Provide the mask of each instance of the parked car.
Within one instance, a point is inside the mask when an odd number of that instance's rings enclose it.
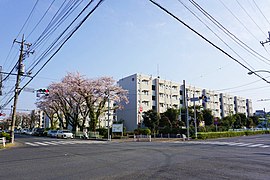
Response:
[[[45,132],[44,128],[35,128],[33,131],[32,135],[37,136],[44,136],[44,130]]]
[[[47,132],[47,136],[50,137],[56,137],[57,135],[57,130],[50,130]]]
[[[30,130],[32,129],[28,129],[25,133],[27,135],[32,135],[34,130],[35,129]]]
[[[71,131],[69,130],[58,130],[57,133],[56,137],[59,138],[72,138],[73,140],[73,135]]]

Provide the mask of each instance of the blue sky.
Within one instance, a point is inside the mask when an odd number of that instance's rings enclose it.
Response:
[[[28,88],[37,89],[47,87],[50,83],[59,81],[68,72],[78,72],[90,78],[105,76],[111,76],[116,80],[135,73],[141,73],[155,76],[159,75],[163,79],[179,82],[186,80],[187,84],[240,96],[252,99],[254,109],[263,109],[270,110],[270,101],[261,102],[257,100],[270,98],[269,92],[270,85],[253,75],[247,75],[248,71],[206,42],[177,21],[147,0],[105,0],[104,2],[73,36],[28,86]],[[227,1],[223,0],[211,1],[195,1],[232,33],[249,47],[266,58],[265,62],[253,56],[233,41],[214,25],[187,0],[178,1],[178,0],[163,1],[159,0],[159,3],[204,36],[247,66],[254,70],[270,70],[270,46],[266,43],[264,48],[259,42],[267,40],[270,23],[270,1],[237,0]],[[44,29],[63,1],[57,0],[37,28],[31,33],[34,28],[53,0],[39,0],[31,17],[20,33],[20,30],[37,0],[22,1],[18,0],[0,0],[0,63],[3,67],[3,72],[9,72],[18,58],[19,44],[11,45],[14,39],[20,40],[24,33],[27,42],[33,43]],[[34,109],[36,98],[35,94],[30,92],[22,92],[19,98],[18,109]],[[24,60],[26,70],[49,44],[49,39],[32,55]],[[10,77],[4,84],[4,93],[8,92],[15,82],[15,77]],[[202,20],[200,21],[183,6],[180,2],[184,3],[188,7]],[[86,5],[87,1],[84,1],[75,12],[77,13]],[[63,25],[67,25],[76,15],[72,14]],[[1,97],[1,104],[5,102],[8,94]],[[260,73],[266,78],[270,73]],[[50,41],[57,37],[57,33],[50,38]],[[64,29],[60,27],[58,34]],[[46,57],[39,65],[46,61]],[[203,21],[211,30],[202,23]],[[11,113],[7,109],[5,113]],[[26,77],[22,83],[27,81]],[[213,32],[218,35],[219,39]],[[33,72],[37,71],[37,67]]]

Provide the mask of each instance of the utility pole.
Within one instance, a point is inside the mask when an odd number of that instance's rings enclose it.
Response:
[[[194,111],[194,121],[195,133],[195,137],[197,140],[197,122],[196,111],[195,100],[193,101]],[[195,99],[195,94],[193,94],[193,98]]]
[[[14,42],[19,43],[20,45],[20,53],[18,63],[18,71],[16,80],[15,89],[14,101],[13,105],[12,116],[11,125],[10,138],[10,142],[13,143],[14,143],[14,132],[16,117],[16,110],[18,98],[20,91],[19,87],[20,83],[20,79],[23,74],[24,74],[23,69],[23,65],[22,63],[25,57],[25,55],[29,53],[27,50],[25,54],[24,51],[24,45],[26,45],[28,49],[31,45],[32,44],[28,44],[24,42],[24,34],[22,37],[22,41],[20,42],[15,40]]]
[[[108,141],[110,141],[111,140],[110,135],[110,125],[109,127],[110,123],[110,101],[109,97],[110,99],[109,95],[110,93],[109,88],[107,94],[108,92],[107,96],[108,94]]]
[[[187,136],[187,140],[189,140],[190,133],[189,132],[189,124],[188,111],[188,107],[187,96],[186,87],[185,80],[183,80],[183,88],[184,102],[186,111],[185,116],[186,114],[186,122]]]

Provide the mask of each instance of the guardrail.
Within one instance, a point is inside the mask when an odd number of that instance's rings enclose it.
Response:
[[[5,137],[1,137],[0,139],[0,143],[4,144],[3,145],[4,148],[6,143],[6,138]]]

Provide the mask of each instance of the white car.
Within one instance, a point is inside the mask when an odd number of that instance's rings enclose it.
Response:
[[[69,138],[73,139],[73,135],[71,131],[69,130],[58,130],[56,136],[58,138]]]

